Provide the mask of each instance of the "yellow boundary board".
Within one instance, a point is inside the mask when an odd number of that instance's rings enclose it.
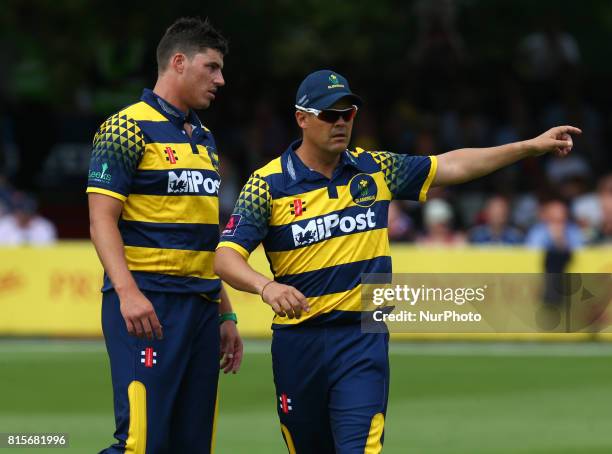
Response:
[[[30,247],[0,248],[0,335],[97,337],[101,335],[100,318],[100,290],[102,270],[95,252],[90,242],[77,242],[64,242],[52,247],[34,248]],[[540,272],[543,261],[542,253],[521,248],[436,248],[394,244],[391,248],[395,273],[497,272],[522,273]],[[395,334],[392,338],[431,341],[437,340],[562,341],[612,340],[612,334],[577,334]],[[239,318],[239,328],[244,337],[270,337],[271,310],[260,301],[258,296],[238,292],[230,288],[229,293]],[[585,249],[576,254],[571,264],[570,272],[612,272],[612,247]],[[250,264],[269,275],[269,266],[262,250],[258,249],[251,255]]]

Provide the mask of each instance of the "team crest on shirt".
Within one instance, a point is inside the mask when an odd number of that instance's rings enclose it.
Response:
[[[222,235],[227,236],[234,236],[236,229],[237,228],[239,224],[241,219],[241,215],[233,214],[232,214],[229,219],[222,233]]]
[[[355,204],[364,207],[369,207],[373,205],[376,200],[377,194],[377,188],[375,180],[370,175],[362,173],[354,176],[349,183],[350,193]]]

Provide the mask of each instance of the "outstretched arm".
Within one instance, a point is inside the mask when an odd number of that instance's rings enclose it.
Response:
[[[442,186],[463,183],[483,176],[528,157],[541,155],[549,152],[559,156],[566,156],[571,150],[573,145],[572,134],[581,134],[581,129],[570,126],[555,127],[532,139],[520,142],[516,142],[489,148],[469,148],[454,150],[438,156],[437,172],[432,184],[434,186]]]

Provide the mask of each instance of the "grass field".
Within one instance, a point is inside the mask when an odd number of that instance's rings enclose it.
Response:
[[[612,344],[432,344],[402,343],[391,345],[392,386],[386,428],[385,453],[448,453],[595,454],[612,453]],[[102,342],[66,341],[30,341],[2,340],[0,344],[0,432],[69,432],[71,447],[60,451],[83,454],[94,453],[111,442],[113,427],[111,388],[106,355]],[[223,454],[273,454],[286,452],[277,423],[268,342],[250,340],[242,370],[239,375],[222,378],[216,452]],[[0,449],[0,453],[41,453],[40,449]]]

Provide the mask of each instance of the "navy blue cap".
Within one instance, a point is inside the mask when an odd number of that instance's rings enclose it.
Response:
[[[336,72],[329,70],[320,70],[310,74],[303,80],[298,89],[296,96],[296,105],[305,108],[313,108],[319,110],[329,109],[335,102],[342,98],[349,97],[352,103],[358,106],[362,106],[362,101],[360,97],[352,93],[347,80],[341,75]]]

